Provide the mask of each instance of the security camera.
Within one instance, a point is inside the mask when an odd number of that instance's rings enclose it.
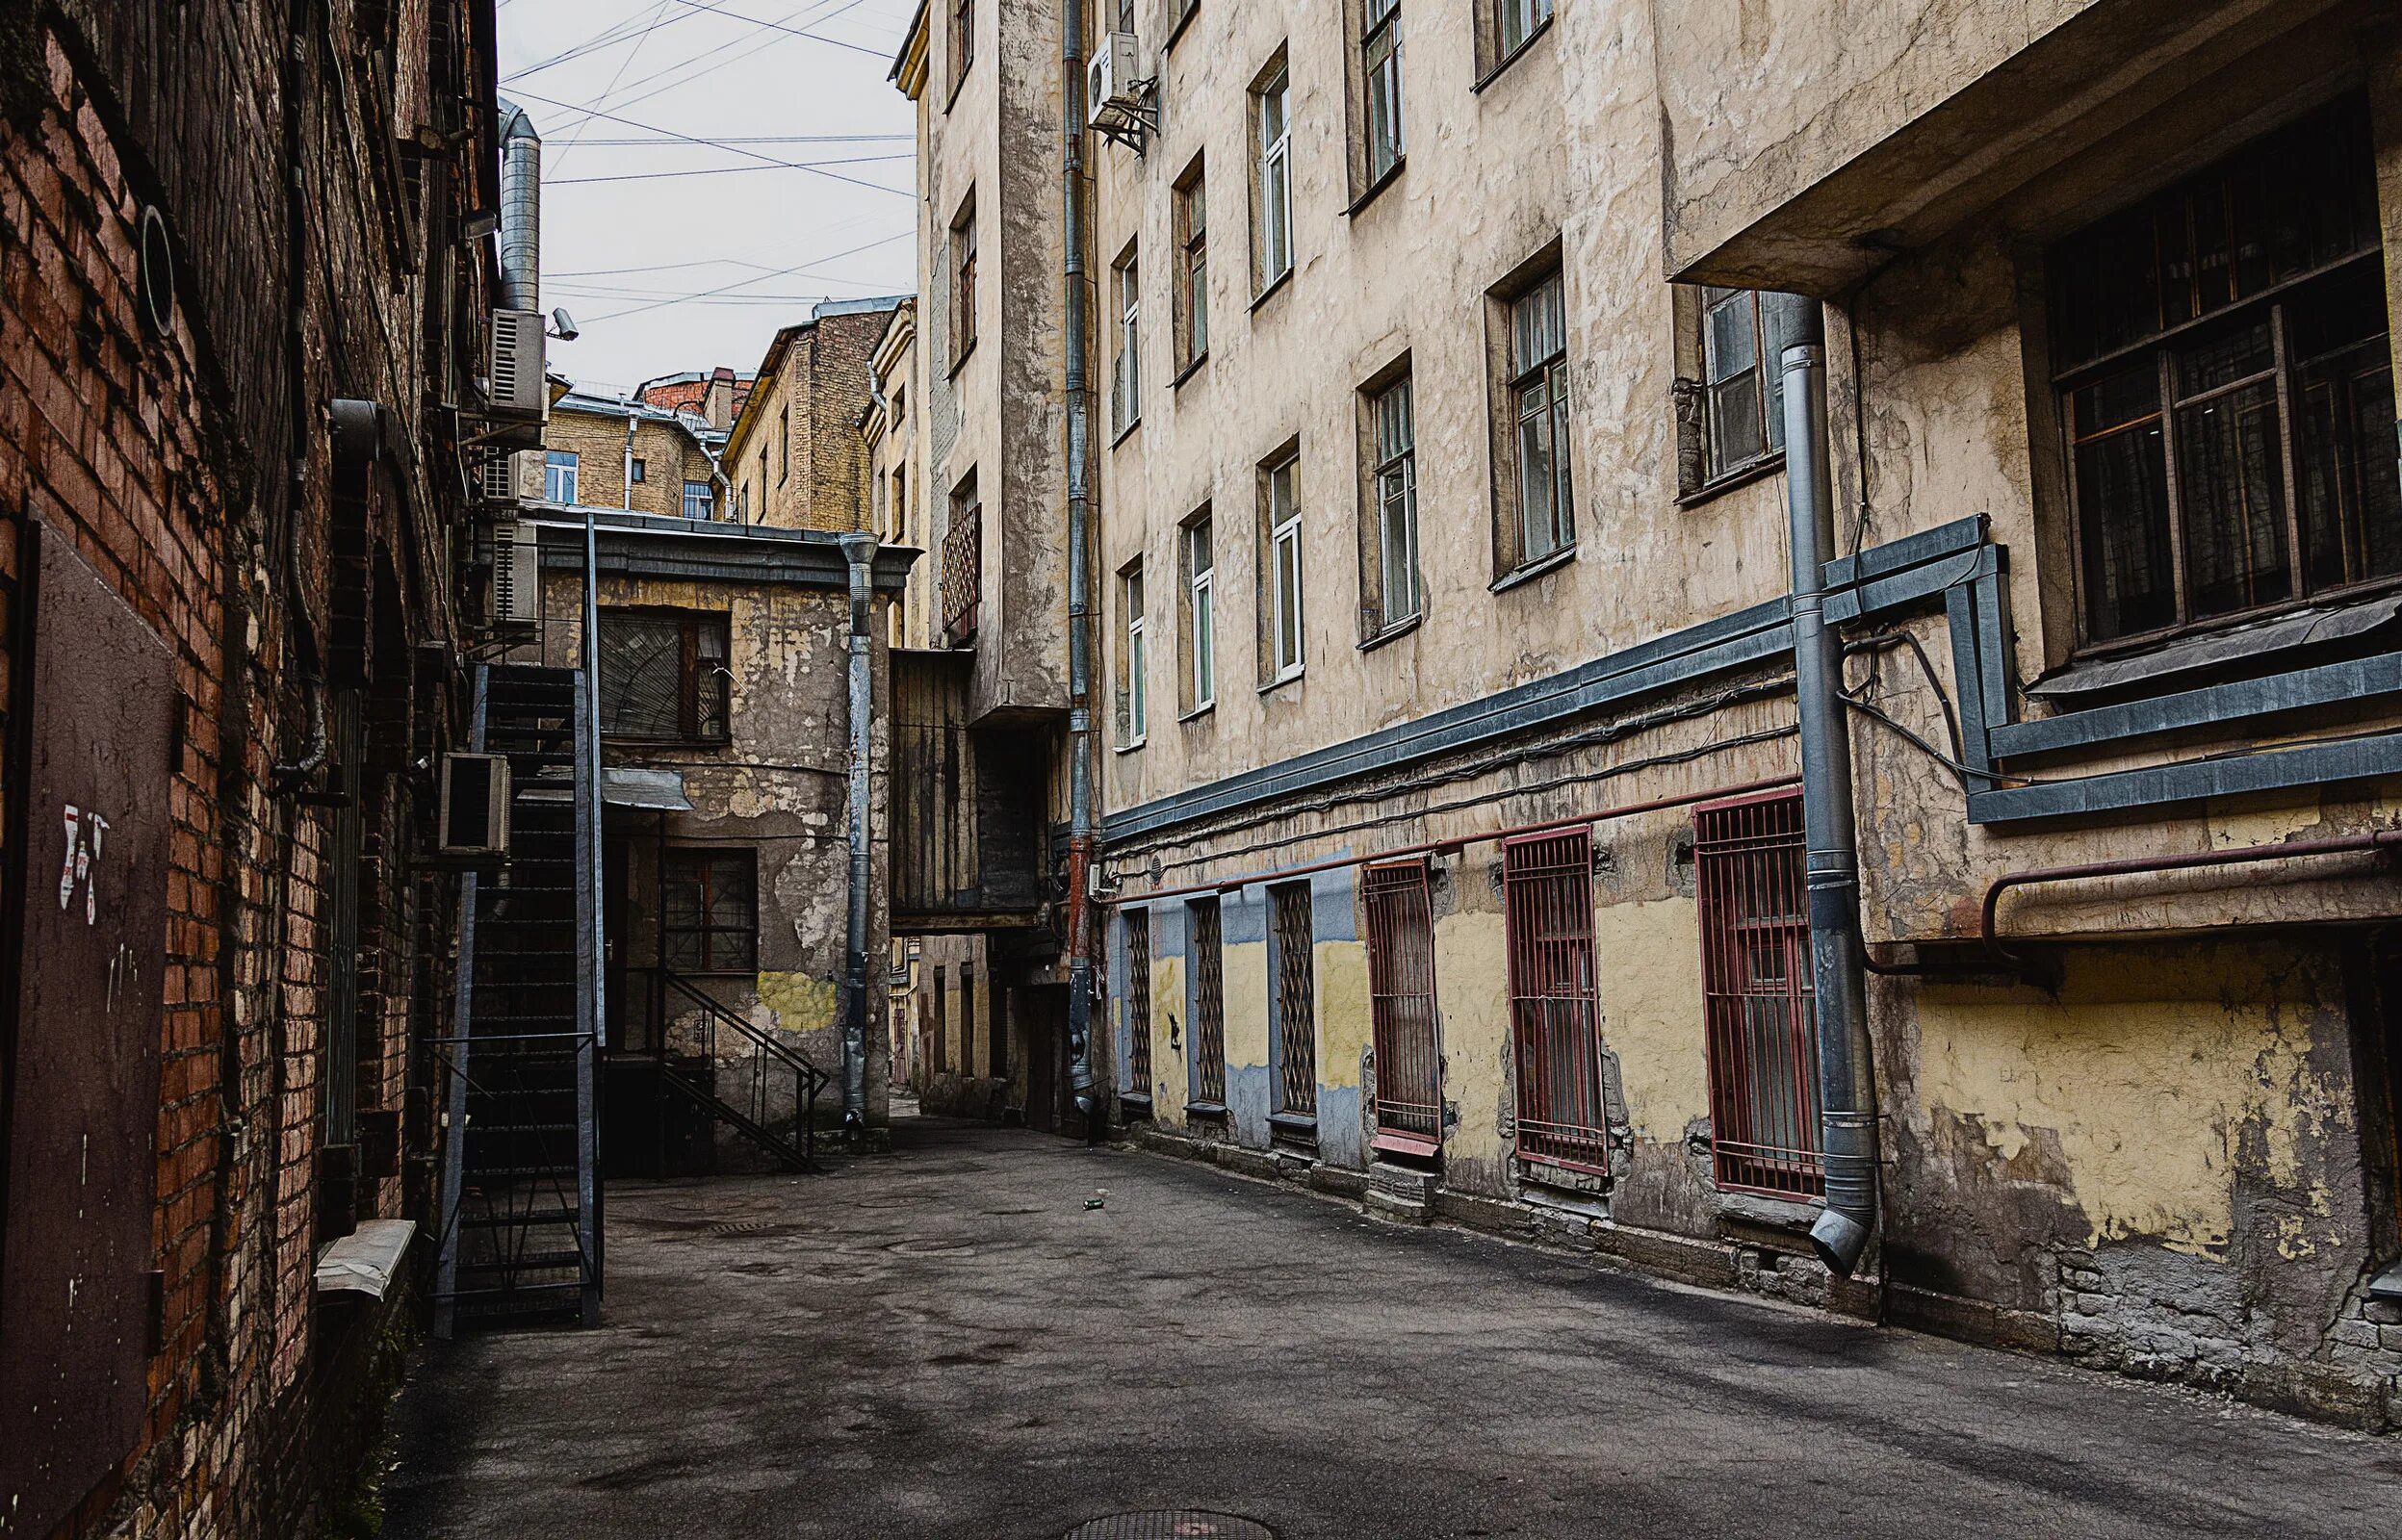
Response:
[[[579,329],[568,312],[563,308],[555,308],[551,318],[551,335],[557,340],[571,342],[579,337]]]

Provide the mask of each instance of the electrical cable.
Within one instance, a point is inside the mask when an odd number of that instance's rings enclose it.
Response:
[[[726,141],[678,133],[609,113],[528,92],[519,92],[528,100],[575,112],[693,143],[723,149],[769,165],[808,170],[829,179],[868,190],[916,199],[915,191],[889,187],[804,164],[785,161]]]

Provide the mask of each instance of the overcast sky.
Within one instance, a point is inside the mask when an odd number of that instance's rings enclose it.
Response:
[[[905,293],[914,287],[914,110],[885,77],[913,11],[907,0],[499,0],[503,94],[526,109],[545,141],[541,304],[568,309],[581,331],[578,342],[551,344],[552,365],[584,386],[629,388],[646,378],[722,364],[752,371],[777,327],[805,318],[814,299]]]

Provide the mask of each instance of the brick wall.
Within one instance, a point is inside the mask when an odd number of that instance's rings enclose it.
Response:
[[[399,1108],[426,1053],[410,1036],[411,1005],[440,1007],[450,887],[411,878],[402,860],[428,813],[406,760],[443,744],[452,669],[438,669],[427,710],[412,718],[422,645],[448,635],[448,472],[457,461],[427,404],[465,399],[459,370],[475,361],[484,274],[453,256],[447,221],[491,190],[478,186],[484,145],[417,163],[398,142],[416,126],[457,127],[479,0],[432,0],[400,8],[191,0],[44,6],[0,0],[0,665],[15,665],[26,520],[59,529],[172,650],[185,749],[173,778],[154,1231],[164,1299],[142,1437],[56,1534],[303,1536],[314,1531],[378,1411],[380,1321],[321,1315],[311,1273],[330,1197],[322,1185],[327,1034],[356,1026],[360,1107]],[[376,586],[370,676],[354,680],[401,752],[343,770],[375,812],[355,868],[332,860],[329,772],[307,768],[335,629],[329,410],[337,397],[378,401],[410,444],[368,515]],[[137,233],[144,206],[158,208],[175,244],[179,305],[168,330],[154,336],[137,317]],[[362,952],[356,1023],[325,1020],[333,974],[325,900],[338,883],[359,884]],[[390,1176],[359,1182],[356,1213],[399,1218],[424,1197]],[[288,144],[297,150],[304,216],[296,248],[283,193]],[[389,50],[368,25],[368,12],[397,16]],[[0,851],[9,882],[24,882],[25,852]],[[9,1193],[55,1173],[7,1170]]]

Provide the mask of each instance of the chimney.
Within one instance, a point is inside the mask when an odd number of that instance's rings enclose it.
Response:
[[[704,414],[711,428],[724,429],[731,425],[736,376],[732,368],[720,366],[713,370],[705,398]]]

